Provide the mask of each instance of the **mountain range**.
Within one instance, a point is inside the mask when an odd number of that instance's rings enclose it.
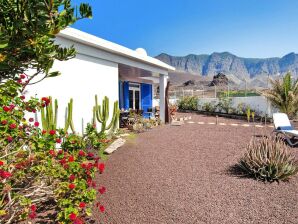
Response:
[[[217,53],[216,52],[209,55],[205,54],[198,55],[192,54],[185,56],[172,56],[165,53],[159,54],[156,58],[176,68],[177,72],[180,72],[195,75],[206,77],[212,77],[220,72],[235,79],[241,82],[241,80],[247,80],[263,87],[265,81],[265,77],[271,76],[272,77],[282,75],[290,71],[294,77],[298,77],[298,54],[290,53],[280,58],[279,57],[265,58],[247,58],[239,57],[228,52]]]

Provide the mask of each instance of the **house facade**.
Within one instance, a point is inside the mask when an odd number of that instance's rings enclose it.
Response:
[[[168,77],[168,72],[174,70],[174,68],[158,60],[147,55],[146,51],[142,49],[132,50],[81,31],[71,28],[67,28],[59,33],[56,40],[62,46],[68,47],[73,45],[77,51],[76,57],[67,61],[55,61],[53,69],[62,72],[61,76],[46,79],[32,86],[28,87],[27,94],[35,97],[51,96],[57,99],[59,103],[58,126],[63,126],[64,122],[65,109],[71,97],[74,101],[73,110],[73,116],[75,127],[78,132],[82,132],[87,123],[91,121],[92,117],[92,109],[94,105],[94,97],[96,93],[100,101],[104,96],[108,96],[110,100],[110,111],[112,111],[113,102],[118,100],[120,109],[124,110],[135,109],[140,109],[146,112],[152,108],[153,92],[153,84],[159,84],[160,112],[160,118],[164,122],[165,114],[165,90]]]

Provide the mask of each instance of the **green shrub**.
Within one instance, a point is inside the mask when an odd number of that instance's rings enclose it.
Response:
[[[179,100],[178,104],[178,108],[182,110],[197,110],[198,108],[198,98],[193,96],[189,96],[185,97]]]
[[[229,113],[229,112],[232,108],[232,99],[227,97],[220,97],[219,102],[217,106],[217,108],[218,108],[220,112]]]
[[[207,102],[203,104],[202,109],[207,112],[215,112],[216,108],[216,107],[213,103],[209,102]]]
[[[284,142],[280,139],[271,137],[269,138],[263,138],[260,140],[253,139],[247,147],[247,150],[243,158],[240,159],[239,164],[240,168],[244,170],[247,174],[252,176],[259,180],[272,182],[281,180],[283,181],[287,180],[298,172],[298,164],[296,159],[295,161],[295,157],[288,152],[288,148]]]

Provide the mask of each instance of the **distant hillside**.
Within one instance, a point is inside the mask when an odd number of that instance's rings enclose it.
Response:
[[[209,55],[204,54],[200,55],[191,54],[186,56],[179,57],[177,56],[173,56],[163,53],[157,56],[156,58],[175,67],[179,71],[202,76],[207,76],[212,77],[220,72],[235,77],[240,80],[245,79],[258,79],[268,75],[272,76],[279,75],[283,74],[289,71],[295,76],[298,77],[298,54],[292,53],[288,54],[281,58],[276,57],[274,58],[257,59],[255,58],[242,58],[227,52],[222,53],[213,53]]]

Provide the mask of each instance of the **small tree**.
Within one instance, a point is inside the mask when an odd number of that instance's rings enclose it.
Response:
[[[282,81],[281,79],[271,80],[272,89],[271,87],[271,89],[264,92],[263,94],[272,104],[274,106],[280,110],[280,111],[285,113],[292,117],[293,116],[295,116],[298,111],[298,78],[297,80],[293,80],[290,73],[288,73],[283,77]]]
[[[67,48],[63,48],[55,43],[55,37],[59,32],[80,19],[93,17],[91,7],[87,4],[81,3],[79,7],[71,5],[71,0],[0,0],[0,84],[6,80],[11,79],[17,80],[19,75],[29,70],[33,70],[35,73],[30,75],[26,84],[39,74],[43,74],[43,78],[56,76],[60,73],[56,71],[49,72],[55,60],[67,60],[74,57],[76,52],[73,47]]]

